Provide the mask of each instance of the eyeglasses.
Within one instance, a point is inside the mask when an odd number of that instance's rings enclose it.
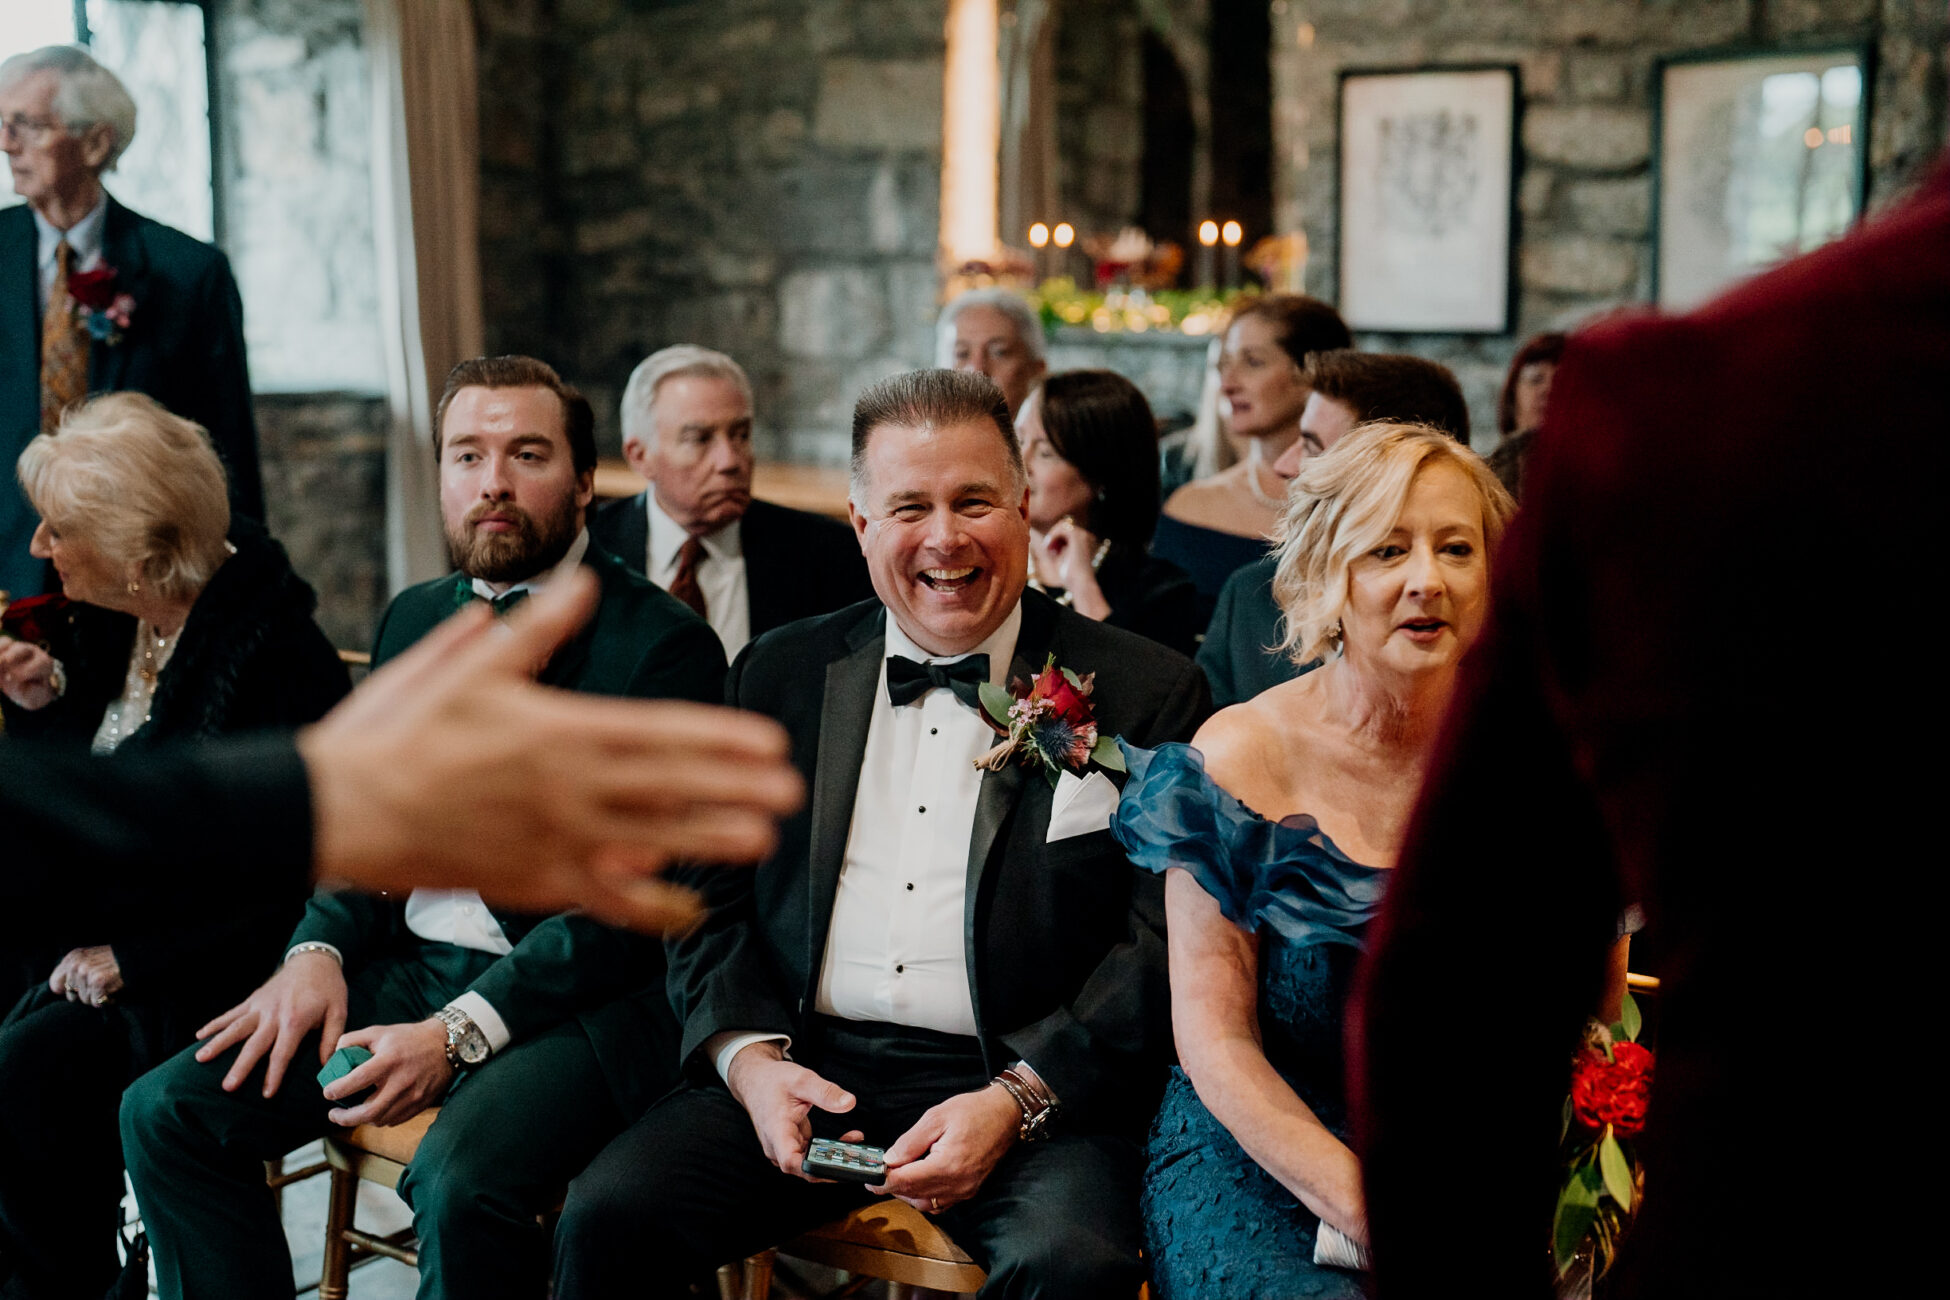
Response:
[[[43,142],[48,134],[64,123],[57,120],[33,118],[22,114],[0,117],[0,136],[11,135],[29,145],[37,145]]]

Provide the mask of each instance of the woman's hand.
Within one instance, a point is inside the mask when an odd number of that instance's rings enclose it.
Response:
[[[36,645],[9,637],[0,637],[0,690],[18,706],[28,710],[39,710],[58,698],[55,682],[59,664],[49,653]]]
[[[1071,593],[1073,610],[1101,622],[1111,611],[1097,580],[1093,561],[1102,540],[1066,517],[1049,530],[1040,543],[1042,564],[1038,566],[1055,576],[1055,583]]]
[[[63,958],[49,978],[49,988],[55,994],[64,996],[69,1000],[95,1006],[106,1006],[123,987],[122,975],[111,947],[104,945],[74,949]]]

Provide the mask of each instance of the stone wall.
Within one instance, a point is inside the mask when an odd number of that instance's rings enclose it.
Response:
[[[384,509],[385,436],[390,418],[385,398],[356,394],[259,394],[255,401],[270,530],[287,548],[296,571],[314,586],[319,596],[318,622],[335,645],[345,649],[369,649],[378,617],[387,599]]]
[[[840,463],[852,398],[867,382],[930,360],[935,307],[945,7],[941,0],[683,0],[654,4],[601,0],[481,0],[476,7],[481,49],[484,267],[490,348],[532,351],[555,362],[590,393],[606,451],[619,448],[616,402],[632,366],[654,349],[684,341],[719,347],[740,359],[755,381],[761,455]]]
[[[1336,80],[1341,68],[1508,61],[1520,66],[1524,101],[1518,176],[1520,217],[1516,333],[1503,337],[1364,335],[1361,347],[1416,352],[1454,366],[1469,396],[1478,447],[1495,443],[1494,401],[1508,358],[1522,339],[1537,331],[1572,326],[1609,307],[1650,298],[1652,82],[1660,56],[1710,48],[1872,41],[1878,50],[1869,153],[1871,206],[1881,206],[1905,189],[1942,147],[1945,136],[1946,7],[1938,0],[1471,0],[1273,0],[1277,225],[1305,229],[1310,242],[1309,291],[1331,301],[1336,297]]]

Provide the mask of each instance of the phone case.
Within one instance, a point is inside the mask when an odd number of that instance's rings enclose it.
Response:
[[[810,1175],[843,1181],[877,1184],[883,1181],[887,1173],[884,1157],[884,1149],[826,1139],[814,1139],[802,1164],[802,1171]]]

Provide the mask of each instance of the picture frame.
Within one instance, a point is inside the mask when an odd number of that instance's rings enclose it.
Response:
[[[1514,248],[1517,231],[1516,185],[1522,97],[1519,68],[1510,64],[1462,64],[1420,67],[1343,70],[1338,81],[1339,310],[1356,331],[1502,335],[1513,330],[1516,304]]]
[[[1866,200],[1875,47],[1846,42],[1811,46],[1720,49],[1669,56],[1655,63],[1653,89],[1653,299],[1662,310],[1683,311],[1698,306],[1741,279],[1836,238],[1860,220]]]

